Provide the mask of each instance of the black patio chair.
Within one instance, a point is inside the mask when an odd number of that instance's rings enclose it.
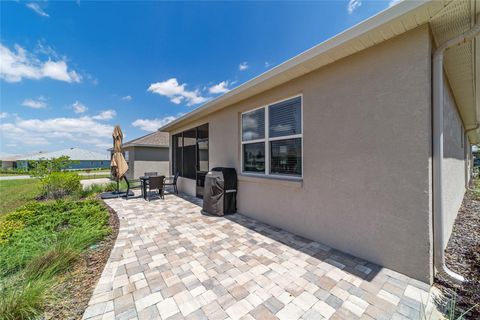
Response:
[[[173,186],[174,190],[175,193],[178,194],[177,183],[178,178],[179,176],[179,172],[177,171],[174,176],[172,180],[172,177],[167,178],[173,181],[164,183],[165,186]]]
[[[154,190],[158,190],[159,195],[161,199],[164,199],[164,182],[165,176],[151,176],[148,181],[148,192],[147,190],[148,201],[150,201],[150,191]]]
[[[147,177],[151,177],[158,176],[158,172],[144,172],[144,176]],[[148,187],[148,180],[144,180],[144,184],[145,182]]]

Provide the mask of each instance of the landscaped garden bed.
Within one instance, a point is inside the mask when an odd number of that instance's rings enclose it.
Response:
[[[85,306],[84,300],[88,300],[93,284],[105,263],[116,234],[111,230],[118,225],[102,202],[96,199],[78,200],[67,200],[32,202],[2,217],[0,225],[0,313],[6,319],[26,319],[42,314],[46,310],[52,314],[52,318],[59,319],[57,315],[76,308],[77,315],[84,311],[77,308]],[[83,292],[86,297],[78,297],[79,304],[73,307],[71,298]],[[80,291],[70,291],[69,287]],[[108,235],[106,242],[101,242]]]
[[[45,309],[45,319],[80,319],[88,305],[88,303],[97,282],[100,277],[115,242],[118,233],[119,223],[118,218],[114,211],[109,209],[109,225],[111,232],[105,238],[86,250],[72,267],[68,273],[58,278],[58,284],[55,288],[59,294],[59,298],[48,303]]]
[[[452,234],[446,250],[446,262],[449,268],[458,273],[464,276],[467,280],[462,286],[454,285],[446,281],[440,276],[437,277],[435,285],[440,289],[444,297],[442,302],[445,312],[449,317],[449,319],[456,319],[461,315],[466,312],[462,319],[480,319],[480,179],[474,182],[474,190],[467,192],[455,222]],[[455,316],[451,315],[455,309]]]
[[[41,174],[36,179],[4,181],[0,181],[0,319],[80,319],[87,305],[92,292],[108,258],[118,232],[118,220],[115,213],[107,208],[96,196],[100,192],[114,188],[113,184],[102,186],[91,186],[86,190],[82,189],[79,175],[71,172],[60,172],[58,168]]]

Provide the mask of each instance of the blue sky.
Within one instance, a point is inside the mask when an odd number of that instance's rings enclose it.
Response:
[[[41,151],[50,151],[71,147],[79,147],[96,151],[105,151],[111,144],[111,132],[115,124],[120,124],[128,141],[157,129],[161,125],[294,56],[388,7],[390,1],[345,0],[347,1],[295,2],[93,2],[88,1],[56,2],[1,2],[0,61],[0,154],[19,154]]]

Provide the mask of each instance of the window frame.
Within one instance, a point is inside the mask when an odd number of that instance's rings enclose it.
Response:
[[[290,180],[303,180],[304,172],[304,141],[303,136],[304,130],[303,113],[303,93],[295,95],[254,108],[248,110],[240,113],[240,141],[241,175],[268,178],[274,178]],[[270,138],[270,130],[269,107],[273,105],[297,98],[300,97],[301,128],[301,134],[296,134]],[[270,141],[276,141],[292,139],[296,139],[301,138],[301,175],[285,174],[271,173],[271,152]],[[265,131],[264,138],[246,141],[243,141],[243,115],[260,109],[264,109],[265,121]],[[258,143],[262,143],[263,141],[265,148],[265,169],[264,173],[244,171],[244,144]]]

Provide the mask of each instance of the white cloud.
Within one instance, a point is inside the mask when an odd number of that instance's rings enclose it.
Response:
[[[159,128],[176,119],[176,117],[174,116],[168,116],[163,118],[147,119],[139,119],[135,120],[132,124],[133,126],[145,131],[152,132],[153,132],[159,129]]]
[[[403,1],[404,0],[391,0],[388,5],[390,7],[391,7]]]
[[[47,60],[42,62],[34,55],[28,52],[23,48],[16,44],[13,51],[2,44],[0,44],[0,61],[3,61],[0,65],[0,78],[8,82],[19,82],[23,79],[36,79],[49,78],[70,83],[75,82],[77,83],[81,81],[81,77],[75,70],[69,70],[67,63],[63,60],[53,61],[50,56]]]
[[[240,63],[238,68],[239,68],[240,71],[243,71],[249,68],[249,66],[247,62],[246,61],[241,63]]]
[[[149,86],[148,91],[164,96],[169,97],[170,101],[176,104],[179,104],[183,102],[186,102],[188,106],[199,104],[204,102],[208,99],[201,96],[199,90],[189,91],[185,89],[186,84],[179,84],[176,78],[172,78],[162,82],[158,82],[154,83]]]
[[[228,88],[230,84],[228,80],[227,81],[223,81],[219,83],[208,88],[208,91],[213,94],[216,94],[228,92],[230,89]]]
[[[92,117],[93,119],[98,120],[108,120],[113,119],[116,115],[116,111],[114,110],[111,109],[100,112],[98,115]]]
[[[59,61],[55,62],[49,60],[44,63],[42,70],[44,77],[49,77],[56,80],[68,82],[78,82],[82,80],[75,70],[69,71],[67,65],[64,61]]]
[[[90,117],[84,117],[75,118],[54,118],[41,120],[39,119],[24,119],[18,118],[12,122],[0,124],[0,133],[3,139],[8,143],[16,143],[30,145],[37,145],[60,144],[64,142],[88,143],[96,145],[109,142],[111,138],[111,134],[113,130],[113,126],[108,125],[101,123]]]
[[[132,96],[128,95],[127,96],[123,96],[121,99],[125,101],[131,101],[133,99]]]
[[[86,112],[89,109],[86,106],[78,101],[77,101],[71,105],[75,113],[77,113],[77,114]]]
[[[362,0],[349,0],[347,8],[348,13],[351,14],[359,7],[362,5]]]
[[[39,15],[43,17],[49,17],[49,13],[48,15],[38,3],[30,2],[31,3],[27,3],[26,6],[27,7],[32,10]]]
[[[6,118],[8,115],[8,113],[6,112],[0,112],[0,119]]]
[[[22,102],[22,106],[23,106],[35,109],[40,109],[48,107],[44,97],[40,97],[35,100],[33,99],[26,99]]]

